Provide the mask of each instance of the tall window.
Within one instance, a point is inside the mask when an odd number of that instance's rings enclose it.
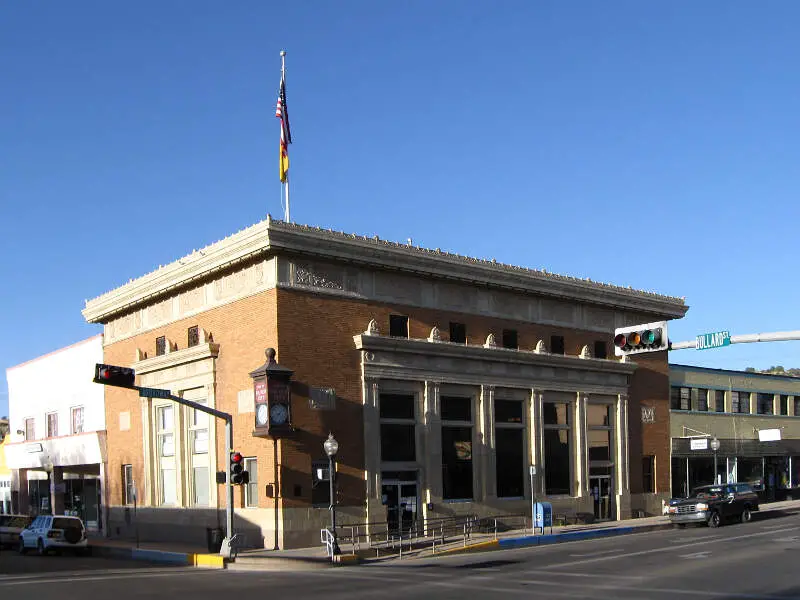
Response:
[[[416,461],[415,396],[412,394],[381,394],[379,399],[380,405],[379,411],[380,421],[381,461]]]
[[[614,407],[610,404],[597,404],[589,403],[587,407],[588,450],[589,468],[589,475],[611,475],[614,462],[614,444],[613,427]]]
[[[708,412],[708,394],[709,390],[705,389],[697,389],[697,410],[699,411]]]
[[[653,493],[655,490],[655,456],[643,456],[642,461],[643,487],[643,493]]]
[[[166,340],[165,336],[160,336],[156,338],[156,356],[160,356],[165,354],[166,348]]]
[[[27,418],[24,421],[25,441],[35,440],[35,423],[33,418]]]
[[[565,346],[564,337],[560,335],[551,335],[550,342],[550,349],[552,354],[565,354]]]
[[[258,497],[258,471],[257,458],[251,457],[244,459],[244,470],[248,472],[249,478],[249,482],[245,487],[245,507],[250,508],[257,508],[259,500]]]
[[[176,504],[177,500],[174,422],[174,411],[171,405],[156,407],[156,439],[159,464],[160,502],[167,505]]]
[[[545,452],[545,494],[550,495],[571,495],[572,468],[571,463],[571,427],[570,404],[565,402],[543,402],[543,424]]]
[[[767,415],[773,415],[773,408],[774,398],[773,394],[759,393],[757,395],[757,406],[758,414]]]
[[[123,504],[129,505],[134,503],[134,485],[132,465],[128,464],[122,465],[123,485]]]
[[[725,395],[724,391],[720,390],[714,390],[715,400],[715,412],[725,412]]]
[[[73,407],[71,410],[71,434],[78,434],[83,433],[84,429],[84,409],[81,405],[80,407]]]
[[[523,402],[512,400],[496,399],[494,405],[496,458],[496,491],[498,497],[524,497],[524,473],[526,458],[526,446],[524,441],[525,423],[523,415]]]
[[[47,425],[46,437],[50,438],[58,436],[58,414],[54,412],[46,414],[46,427]]]
[[[472,435],[473,430],[472,411],[472,397],[463,397],[441,396],[442,437],[442,465],[443,495],[444,499],[473,499]]]
[[[784,416],[788,416],[788,395],[780,395],[779,402],[779,414]]]
[[[800,395],[796,395],[798,396],[794,396],[794,415],[796,416],[800,416]],[[800,459],[798,462],[799,466],[800,464]]]
[[[210,502],[210,488],[208,455],[209,443],[208,414],[195,409],[189,409],[189,438],[191,446],[191,458],[193,501],[195,506],[208,506]],[[197,404],[205,405],[207,401],[203,399],[196,399]]]

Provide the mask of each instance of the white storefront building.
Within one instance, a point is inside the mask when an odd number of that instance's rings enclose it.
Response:
[[[24,514],[64,514],[80,516],[91,530],[102,531],[104,522],[103,509],[106,451],[104,387],[92,382],[95,363],[103,363],[103,336],[98,335],[8,369],[10,440],[5,446],[7,465],[13,475],[11,489],[15,509]]]

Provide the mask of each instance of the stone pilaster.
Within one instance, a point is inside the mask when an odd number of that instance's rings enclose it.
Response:
[[[495,387],[490,385],[482,385],[481,390],[478,426],[478,433],[481,439],[479,459],[481,479],[480,486],[481,492],[478,499],[483,501],[496,498],[496,467],[494,421],[494,403]]]
[[[431,512],[428,508],[428,504],[440,505],[443,499],[442,464],[440,389],[439,383],[426,381],[424,388],[423,418],[425,447],[423,460],[424,470],[421,479],[422,489],[420,494],[422,502],[422,514],[425,519],[429,518]]]

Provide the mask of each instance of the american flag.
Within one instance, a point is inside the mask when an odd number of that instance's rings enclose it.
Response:
[[[281,79],[279,95],[276,108],[276,117],[280,119],[281,125],[279,167],[280,182],[286,182],[289,168],[288,145],[292,143],[290,128],[289,123],[288,109],[286,101],[285,82],[283,76]]]

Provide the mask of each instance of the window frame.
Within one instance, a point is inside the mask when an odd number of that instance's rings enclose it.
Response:
[[[134,493],[135,482],[133,476],[133,468],[132,464],[122,464],[122,479],[123,505],[131,505],[135,503],[134,498],[135,491]]]
[[[558,401],[544,400],[542,403],[542,410],[544,414],[544,405],[549,404],[562,405],[566,405],[566,424],[556,423],[546,424],[542,415],[542,435],[543,441],[542,464],[543,472],[541,485],[546,496],[557,497],[574,497],[575,491],[575,445],[573,437],[575,401]],[[548,493],[547,480],[548,469],[547,460],[546,431],[566,431],[568,443],[569,479],[569,489],[567,493]]]
[[[70,429],[71,435],[76,435],[81,434],[85,432],[84,422],[85,414],[85,410],[83,405],[76,406],[70,407]],[[75,416],[79,413],[80,415],[80,428],[76,427],[76,423]]]
[[[395,338],[406,339],[410,339],[410,320],[408,316],[394,313],[389,314],[389,336]],[[396,330],[399,325],[404,331],[404,333]]]
[[[53,438],[58,437],[58,411],[52,411],[45,414],[46,424],[46,438]],[[53,427],[51,429],[51,418]]]
[[[492,409],[492,421],[494,425],[495,451],[495,495],[500,500],[517,500],[525,498],[525,493],[526,479],[524,470],[529,460],[526,439],[526,433],[528,425],[528,419],[526,413],[526,402],[518,398],[498,396],[494,398]],[[521,453],[523,470],[519,474],[521,481],[521,485],[522,495],[501,496],[499,487],[500,483],[497,475],[499,471],[497,467],[497,443],[498,429],[521,431],[522,442],[520,447]],[[521,404],[521,422],[497,422],[496,417],[496,408],[498,401],[503,402],[513,402]]]
[[[248,472],[249,478],[248,483],[244,485],[243,508],[250,509],[259,508],[258,479],[258,458],[254,456],[243,457],[243,469]],[[253,494],[255,492],[255,501],[253,504]],[[255,470],[251,467],[255,463]]]
[[[446,419],[442,416],[441,423],[442,433],[441,437],[442,473],[442,495],[444,502],[455,502],[474,501],[475,497],[475,465],[474,461],[476,400],[474,396],[463,396],[447,393],[449,394],[440,394],[440,415],[443,413],[442,408],[445,399],[457,399],[466,401],[469,405],[469,420],[453,419]],[[446,465],[444,459],[445,454],[444,443],[444,429],[469,429],[470,456],[469,461],[470,477],[470,494],[467,498],[456,494],[449,498],[445,492],[445,472]]]

